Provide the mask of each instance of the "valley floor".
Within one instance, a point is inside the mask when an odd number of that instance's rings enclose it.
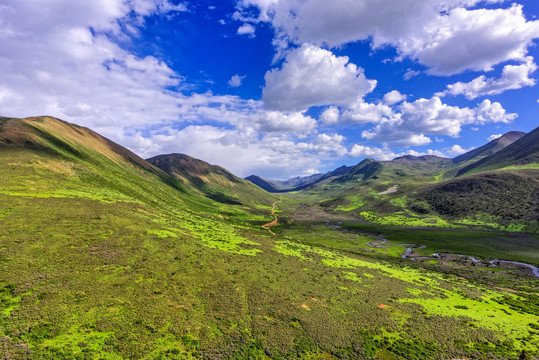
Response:
[[[0,195],[2,226],[0,230],[1,330],[0,350],[4,359],[185,359],[194,358],[217,359],[450,359],[455,358],[488,359],[531,358],[539,354],[539,280],[523,267],[477,265],[470,256],[483,262],[501,258],[537,265],[539,240],[536,235],[456,229],[407,229],[354,221],[345,215],[328,213],[318,207],[305,207],[286,195],[266,210],[265,222],[259,216],[239,218],[225,208],[216,215],[161,208],[128,201],[105,201],[74,196],[38,197],[13,193]]]

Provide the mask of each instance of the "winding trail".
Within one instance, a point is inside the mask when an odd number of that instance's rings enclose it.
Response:
[[[278,225],[278,220],[276,215],[275,214],[275,209],[276,205],[281,201],[275,201],[272,206],[272,210],[270,216],[274,216],[274,220],[261,226],[263,228],[266,230],[268,230],[271,234],[276,235],[270,228],[269,230],[270,227]]]

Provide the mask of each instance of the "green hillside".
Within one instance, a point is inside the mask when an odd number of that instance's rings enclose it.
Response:
[[[507,259],[539,264],[538,237],[531,235],[469,230],[437,231],[375,226],[366,222],[341,223],[340,215],[316,211],[312,204],[329,199],[319,194],[337,192],[337,187],[356,187],[363,183],[328,183],[310,192],[280,195],[280,199],[257,189],[246,203],[235,189],[235,178],[228,172],[195,159],[172,156],[164,171],[90,130],[49,117],[21,119],[0,118],[0,354],[3,359],[449,359],[457,358],[512,359],[539,355],[539,326],[538,281],[526,267],[489,265],[489,259]],[[371,186],[368,195],[397,208],[407,201],[394,201],[400,192],[378,195],[386,185],[379,173]],[[439,249],[482,257],[484,264],[470,267],[464,261],[444,260],[431,255]],[[432,178],[430,169],[442,167],[437,161],[431,165],[393,165],[421,177]],[[415,261],[401,257],[411,240],[427,246]],[[237,201],[223,201],[207,195],[216,190]],[[390,243],[380,247],[370,246],[384,235]],[[271,231],[260,226],[276,219]],[[462,245],[472,237],[473,244]]]

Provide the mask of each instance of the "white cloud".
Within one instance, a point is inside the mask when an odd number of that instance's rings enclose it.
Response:
[[[476,0],[366,0],[362,1],[334,0],[329,2],[325,0],[290,0],[288,1],[248,1],[252,5],[259,5],[264,17],[277,29],[277,37],[286,38],[293,43],[300,44],[307,42],[335,47],[348,43],[363,40],[371,40],[374,49],[388,44],[396,48],[400,56],[414,59],[427,66],[430,74],[445,75],[460,73],[466,70],[490,70],[494,65],[505,61],[523,59],[527,53],[527,49],[539,35],[539,21],[526,21],[521,5],[515,4],[509,8],[471,9],[482,1]],[[411,71],[405,78],[415,74]]]
[[[165,89],[181,85],[181,77],[160,60],[151,56],[140,58],[119,47],[111,38],[121,37],[119,23],[135,27],[140,23],[140,17],[154,13],[184,10],[179,6],[173,6],[167,2],[137,1],[126,2],[118,0],[87,2],[60,0],[41,6],[25,1],[8,0],[4,2],[0,11],[0,21],[2,28],[0,55],[0,83],[5,95],[0,98],[0,107],[4,115],[19,116],[29,116],[47,114],[89,126],[97,130],[103,129],[114,135],[126,127],[171,121],[178,118],[178,106],[182,100],[181,96]],[[117,127],[114,133],[109,127],[113,125]]]
[[[390,106],[400,102],[406,100],[407,96],[403,94],[396,90],[394,90],[389,92],[384,95],[383,100],[385,104]]]
[[[477,124],[494,123],[509,123],[519,116],[514,113],[506,113],[506,111],[499,102],[494,102],[493,104],[490,100],[486,99],[478,105],[475,110],[475,120],[473,123]]]
[[[242,82],[246,75],[240,75],[236,74],[231,77],[232,78],[228,81],[228,85],[231,87],[238,87],[242,85]]]
[[[482,96],[499,94],[512,89],[519,89],[523,87],[535,85],[536,80],[529,76],[536,71],[537,67],[532,57],[525,57],[523,64],[517,65],[508,65],[504,66],[501,76],[499,79],[487,78],[484,74],[467,83],[459,82],[453,84],[447,85],[447,90],[438,94],[442,96],[447,94],[454,95],[463,95],[470,100]]]
[[[287,113],[276,111],[265,111],[253,115],[251,118],[259,132],[284,132],[307,133],[312,133],[316,127],[316,120],[299,112]]]
[[[255,20],[260,21],[270,21],[270,12],[272,12],[274,7],[278,4],[279,0],[239,0],[237,5],[239,9],[245,9],[251,6],[255,6],[259,8],[260,12],[258,18]]]
[[[444,135],[458,137],[463,125],[473,124],[500,123],[508,123],[516,118],[517,114],[509,113],[497,102],[492,103],[489,99],[485,100],[472,109],[466,107],[462,108],[442,103],[439,97],[434,96],[430,99],[419,99],[411,103],[405,102],[398,106],[399,112],[395,112],[392,117],[383,118],[373,129],[364,131],[362,137],[368,139],[408,146],[416,146],[428,144],[432,141],[427,135]]]
[[[473,111],[468,108],[460,108],[455,106],[451,106],[442,103],[439,97],[434,97],[430,99],[418,99],[412,103],[404,102],[399,108],[402,114],[402,121],[408,131],[421,132],[433,135],[442,135],[457,136],[461,129],[461,124],[471,122],[474,115]]]
[[[255,32],[256,30],[254,26],[248,23],[245,23],[239,27],[237,31],[237,34],[240,35],[246,35],[252,38],[256,37],[255,36]]]
[[[403,79],[405,80],[409,80],[414,77],[420,75],[421,73],[420,71],[416,71],[412,69],[407,69],[406,73],[403,75]]]
[[[261,136],[257,133],[248,129],[238,130],[205,125],[199,126],[191,125],[182,129],[170,128],[143,136],[139,133],[125,138],[124,142],[128,143],[130,147],[146,157],[152,155],[175,152],[181,152],[198,158],[213,164],[219,164],[237,175],[243,177],[254,174],[270,178],[290,178],[306,171],[320,166],[323,160],[345,155],[347,151],[342,144],[344,137],[336,134],[318,134],[309,141],[305,140],[299,140],[289,134],[273,134]]]
[[[383,159],[393,158],[395,154],[387,149],[388,148],[384,149],[373,147],[364,146],[364,145],[355,144],[349,152],[350,157],[375,157],[376,159],[385,160]]]
[[[501,134],[492,134],[494,135],[490,135],[487,139],[488,142],[489,140],[489,142],[499,138],[503,135]]]
[[[348,56],[338,57],[329,51],[310,44],[303,44],[302,46],[287,53],[286,59],[281,68],[268,71],[265,76],[266,85],[263,91],[263,100],[266,108],[285,111],[296,111],[305,110],[312,106],[335,105],[349,105],[361,98],[376,86],[376,81],[367,79],[363,73],[363,69],[350,62]]]
[[[454,145],[450,148],[449,148],[447,152],[452,156],[455,156],[463,154],[474,149],[474,147],[467,149],[462,148],[460,145]]]
[[[323,124],[328,125],[332,125],[338,123],[340,114],[340,112],[338,108],[334,106],[331,106],[325,110],[319,117],[319,119]]]
[[[433,155],[443,157],[447,156],[440,151],[436,150],[429,149],[423,152],[418,152],[413,150],[409,150],[404,152],[396,153],[390,150],[388,146],[384,145],[382,148],[365,146],[359,144],[355,144],[349,152],[348,155],[352,157],[371,157],[375,159],[375,160],[384,161],[392,160],[398,157],[406,155],[418,156],[429,155]]]
[[[491,70],[494,65],[509,60],[523,59],[534,38],[538,38],[539,30],[539,21],[526,21],[520,5],[514,5],[506,9],[485,9],[469,10],[462,8],[454,8],[446,15],[440,15],[430,24],[413,37],[400,39],[395,43],[402,55],[417,59],[421,63],[429,67],[429,73],[439,75],[447,75],[460,73],[468,69],[480,71]]]
[[[381,122],[385,119],[393,117],[394,115],[392,108],[382,103],[372,104],[374,103],[368,103],[362,100],[358,100],[345,110],[344,110],[340,119],[341,123],[354,123],[358,124],[375,123]]]

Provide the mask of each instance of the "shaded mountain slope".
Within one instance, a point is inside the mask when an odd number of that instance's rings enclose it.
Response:
[[[493,221],[507,223],[513,220],[539,220],[539,170],[533,169],[525,169],[521,170],[499,170],[480,173],[461,178],[457,178],[429,186],[419,192],[419,197],[427,202],[433,210],[440,214],[455,219],[485,215],[494,216]]]
[[[496,153],[481,159],[476,162],[466,166],[460,169],[457,174],[459,176],[466,174],[475,173],[488,170],[498,169],[509,166],[528,165],[528,164],[539,163],[539,128],[538,128],[525,135]]]
[[[279,188],[274,184],[268,180],[265,179],[255,175],[252,175],[245,178],[245,179],[249,181],[255,185],[269,192],[273,193],[284,192],[288,191],[289,190]]]
[[[237,177],[225,169],[219,166],[211,165],[201,160],[196,159],[184,154],[169,154],[167,155],[159,155],[146,160],[171,175],[177,180],[189,188],[193,188],[198,190],[214,200],[225,203],[232,204],[271,205],[276,199],[248,181]]]
[[[501,150],[507,146],[511,144],[522,137],[527,134],[525,132],[515,131],[511,131],[496,139],[482,146],[467,152],[454,158],[453,161],[454,164],[459,164],[467,161],[474,160],[478,160],[482,158],[493,154]]]

